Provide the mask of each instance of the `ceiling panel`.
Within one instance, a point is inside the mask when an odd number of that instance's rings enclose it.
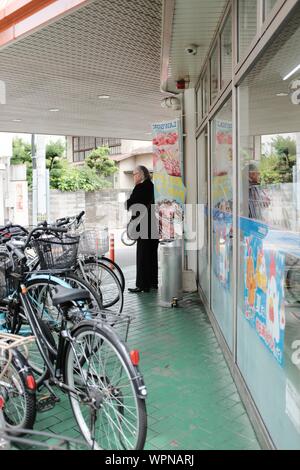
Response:
[[[184,78],[186,75],[190,75],[191,82],[190,86],[194,86],[198,78],[210,45],[212,41],[226,4],[228,0],[176,0],[173,24],[172,42],[169,66],[169,79],[168,83],[169,89],[175,89],[175,81]],[[197,55],[190,55],[186,54],[185,49],[190,44],[194,44],[198,46]]]
[[[47,133],[52,134],[70,135],[105,136],[144,140],[150,139],[145,135],[151,131],[150,123],[176,116],[172,112],[161,108],[160,103],[163,97],[160,91],[160,60],[161,40],[162,0],[94,0],[86,6],[20,41],[0,50],[0,79],[6,83],[7,103],[0,107],[0,131]],[[103,100],[97,99],[99,95],[109,95],[111,99]],[[57,113],[48,110],[59,108]]]

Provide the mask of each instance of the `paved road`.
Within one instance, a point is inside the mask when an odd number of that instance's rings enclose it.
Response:
[[[136,247],[135,245],[130,247],[125,246],[122,242],[121,239],[121,235],[123,231],[124,230],[110,230],[110,233],[114,233],[115,237],[115,260],[120,266],[123,269],[129,266],[134,266],[136,262]]]

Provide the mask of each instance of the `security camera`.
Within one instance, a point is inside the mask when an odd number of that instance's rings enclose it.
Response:
[[[197,53],[197,46],[193,44],[190,44],[192,45],[188,45],[185,49],[185,52],[189,55],[196,55]]]
[[[168,108],[173,110],[176,111],[181,109],[181,104],[179,99],[175,97],[167,97],[162,100],[161,105],[164,108]]]

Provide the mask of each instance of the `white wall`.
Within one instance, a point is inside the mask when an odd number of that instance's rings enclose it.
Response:
[[[127,154],[133,152],[135,149],[145,147],[151,146],[151,141],[144,141],[126,140],[122,140],[121,143],[121,153],[123,154]]]
[[[122,189],[129,189],[133,188],[133,177],[131,174],[127,174],[124,172],[132,172],[136,166],[135,159],[135,157],[131,157],[127,159],[119,162],[119,188]]]
[[[4,133],[0,132],[0,157],[11,157],[12,155],[12,148],[13,134],[9,133]]]
[[[187,190],[186,204],[197,204],[197,177],[196,154],[196,141],[195,137],[196,125],[196,98],[195,89],[190,89],[185,91],[184,98],[184,112],[185,116],[184,127],[184,134],[186,134],[184,142],[184,178]],[[186,254],[188,263],[187,268],[193,270],[196,275],[197,269],[197,253],[194,251],[188,251]],[[189,229],[196,230],[196,219],[194,222],[194,226]]]
[[[153,154],[151,153],[147,154],[139,155],[136,156],[136,166],[141,165],[146,167],[149,171],[153,171]]]
[[[66,139],[66,157],[69,162],[73,162],[73,137],[71,136],[67,136]]]

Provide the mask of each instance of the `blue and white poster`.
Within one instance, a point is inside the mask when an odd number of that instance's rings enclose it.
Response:
[[[283,365],[284,335],[285,331],[285,309],[284,286],[285,255],[280,252],[265,247],[263,238],[255,235],[253,230],[251,234],[245,234],[244,239],[244,296],[245,316],[260,338],[273,355],[280,365]]]

